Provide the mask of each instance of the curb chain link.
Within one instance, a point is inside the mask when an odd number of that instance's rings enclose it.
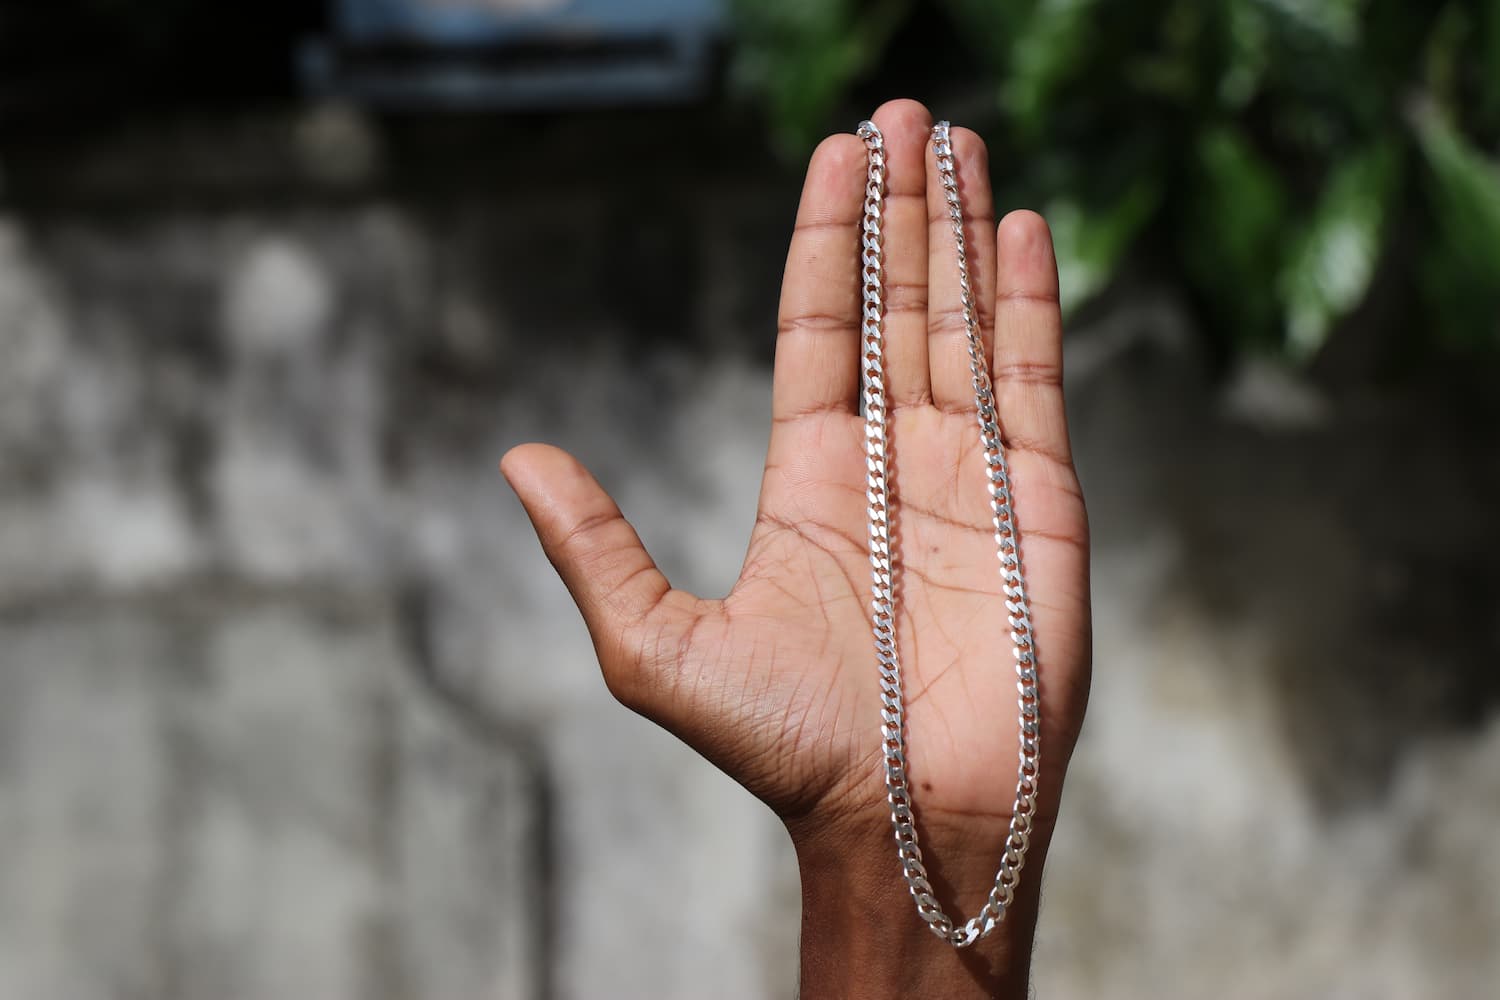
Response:
[[[953,231],[969,361],[1009,628],[1018,679],[1019,757],[1015,797],[1000,865],[988,898],[978,914],[958,927],[936,900],[919,845],[905,750],[905,708],[896,635],[890,531],[891,502],[888,496],[887,408],[883,354],[884,342],[883,235],[886,166],[883,136],[874,122],[864,121],[857,130],[867,149],[867,178],[861,236],[863,397],[867,467],[868,532],[872,579],[872,629],[880,676],[885,780],[898,856],[918,913],[932,932],[958,949],[969,946],[996,929],[1013,900],[1030,841],[1038,784],[1039,750],[1039,690],[1031,614],[1020,563],[1019,540],[1012,508],[1010,475],[997,422],[996,408],[969,275],[961,204],[947,122],[939,122],[932,130],[932,145]]]

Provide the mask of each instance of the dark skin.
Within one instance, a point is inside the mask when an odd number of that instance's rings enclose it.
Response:
[[[588,625],[607,685],[621,702],[670,730],[769,805],[786,824],[798,856],[803,892],[800,995],[805,998],[1025,997],[1042,868],[1056,820],[1063,778],[1085,711],[1091,663],[1087,522],[1064,417],[1057,276],[1049,232],[1039,215],[1013,211],[996,226],[984,145],[974,132],[952,130],[971,267],[1012,476],[1041,671],[1042,758],[1036,829],[1017,899],[999,930],[970,949],[956,951],[931,935],[914,911],[895,856],[883,781],[877,677],[869,627],[863,423],[858,414],[860,366],[858,238],[865,172],[864,144],[850,133],[821,143],[809,166],[783,281],[773,389],[773,425],[755,525],[739,580],[723,599],[705,599],[670,587],[611,498],[576,460],[556,448],[531,443],[512,450],[501,465]],[[1015,687],[965,349],[952,241],[928,138],[932,116],[915,101],[893,101],[875,112],[887,145],[886,356],[901,579],[897,629],[906,682],[911,773],[924,853],[941,903],[960,922],[979,908],[993,880],[1010,815],[1017,750]]]

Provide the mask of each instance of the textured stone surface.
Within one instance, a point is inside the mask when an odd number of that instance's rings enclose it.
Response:
[[[72,621],[0,626],[4,696],[0,698],[0,849],[7,860],[0,876],[0,997],[143,997],[159,994],[164,972],[154,915],[160,912],[170,853],[166,848],[168,824],[160,806],[168,793],[168,777],[160,761],[161,705],[153,667],[170,653],[159,628],[119,618],[88,623]]]
[[[343,212],[249,220],[234,213],[139,219],[101,228],[65,218],[34,226],[6,219],[0,243],[0,343],[7,402],[1,413],[0,642],[0,845],[15,859],[0,895],[0,996],[347,997],[721,996],[750,998],[791,992],[795,878],[775,820],[675,741],[615,706],[598,680],[586,637],[495,469],[500,453],[524,435],[589,438],[628,503],[654,506],[642,529],[674,540],[663,561],[685,580],[711,588],[731,579],[751,507],[766,406],[764,372],[739,364],[701,370],[683,356],[582,368],[560,352],[517,363],[473,255],[495,241],[500,216],[458,225],[458,248],[439,246],[417,216],[376,205]],[[693,471],[676,461],[724,404],[753,432]],[[665,400],[642,397],[641,380],[657,385]],[[647,457],[665,439],[677,453]]]
[[[388,613],[305,594],[293,602],[252,594],[180,594],[146,604],[104,602],[3,621],[4,749],[0,757],[0,845],[4,855],[0,996],[464,997],[533,995],[538,972],[523,896],[539,891],[526,849],[537,837],[528,805],[532,777],[515,757],[454,722],[407,674]]]

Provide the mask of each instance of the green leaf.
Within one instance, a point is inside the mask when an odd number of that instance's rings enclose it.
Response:
[[[1280,312],[1272,294],[1281,262],[1282,236],[1289,220],[1288,198],[1279,175],[1239,131],[1228,126],[1206,130],[1197,140],[1192,187],[1183,200],[1179,251],[1186,271],[1217,314],[1216,329],[1241,342],[1271,343],[1277,340]]]
[[[1153,182],[1141,181],[1112,205],[1105,207],[1092,206],[1085,208],[1072,198],[1059,198],[1047,205],[1044,214],[1052,232],[1057,261],[1062,309],[1066,315],[1083,304],[1104,288],[1115,273],[1122,258],[1160,203],[1160,187]]]
[[[1479,49],[1480,58],[1489,71],[1480,74],[1480,111],[1490,128],[1500,127],[1500,72],[1495,68],[1500,67],[1500,0],[1487,0],[1481,16],[1482,38]]]
[[[1311,357],[1322,346],[1333,324],[1354,309],[1366,296],[1381,250],[1386,219],[1399,177],[1399,160],[1392,143],[1379,143],[1337,167],[1320,193],[1310,218],[1294,238],[1279,284],[1285,306],[1286,348],[1297,361]]]
[[[1449,333],[1476,340],[1500,341],[1500,325],[1495,312],[1500,303],[1500,167],[1477,149],[1444,118],[1429,106],[1415,114],[1417,135],[1428,166],[1426,190],[1436,225],[1437,245],[1428,248],[1424,273],[1431,307]]]
[[[1350,45],[1358,39],[1360,32],[1360,20],[1365,0],[1259,0],[1260,5],[1268,11],[1283,17],[1326,43],[1342,46]]]
[[[1044,133],[1055,94],[1062,83],[1084,69],[1098,0],[1039,0],[1030,15],[1010,37],[1008,72],[1002,87],[1002,102],[1021,130],[1034,136]]]
[[[886,0],[863,6],[847,0],[808,3],[803,0],[737,0],[734,7],[738,39],[732,77],[740,91],[759,96],[767,103],[775,143],[788,155],[804,153],[825,130],[828,118],[854,82],[883,55],[892,34],[911,6],[911,0]]]
[[[1227,106],[1238,109],[1248,104],[1258,91],[1270,57],[1270,32],[1266,14],[1259,0],[1231,0],[1226,11],[1227,29],[1227,40],[1225,64],[1218,82],[1218,98]]]
[[[1500,172],[1495,163],[1472,146],[1467,139],[1436,115],[1430,114],[1419,117],[1418,134],[1431,171],[1429,190],[1437,221],[1457,248],[1473,256],[1476,265],[1500,282]]]

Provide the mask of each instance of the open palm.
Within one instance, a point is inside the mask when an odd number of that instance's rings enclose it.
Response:
[[[664,725],[768,803],[800,838],[835,829],[860,851],[867,842],[896,882],[900,871],[888,842],[878,680],[871,635],[863,422],[858,413],[860,359],[858,241],[865,167],[864,144],[852,134],[826,139],[811,161],[783,283],[774,382],[774,421],[758,513],[742,575],[727,598],[707,600],[670,588],[609,496],[572,458],[549,446],[523,445],[503,465],[588,624],[608,685],[624,703]],[[961,913],[977,907],[998,862],[1014,788],[1017,739],[1016,690],[967,359],[952,237],[928,139],[931,120],[923,106],[904,100],[886,105],[874,117],[886,138],[888,173],[885,232],[886,350],[897,572],[897,635],[905,676],[911,777],[922,834],[937,881]],[[1042,754],[1037,839],[1043,852],[1087,696],[1090,646],[1086,517],[1071,459],[1063,411],[1056,271],[1046,226],[1031,213],[1012,213],[996,228],[984,146],[972,132],[952,130],[971,266],[1011,470],[1040,667]]]

